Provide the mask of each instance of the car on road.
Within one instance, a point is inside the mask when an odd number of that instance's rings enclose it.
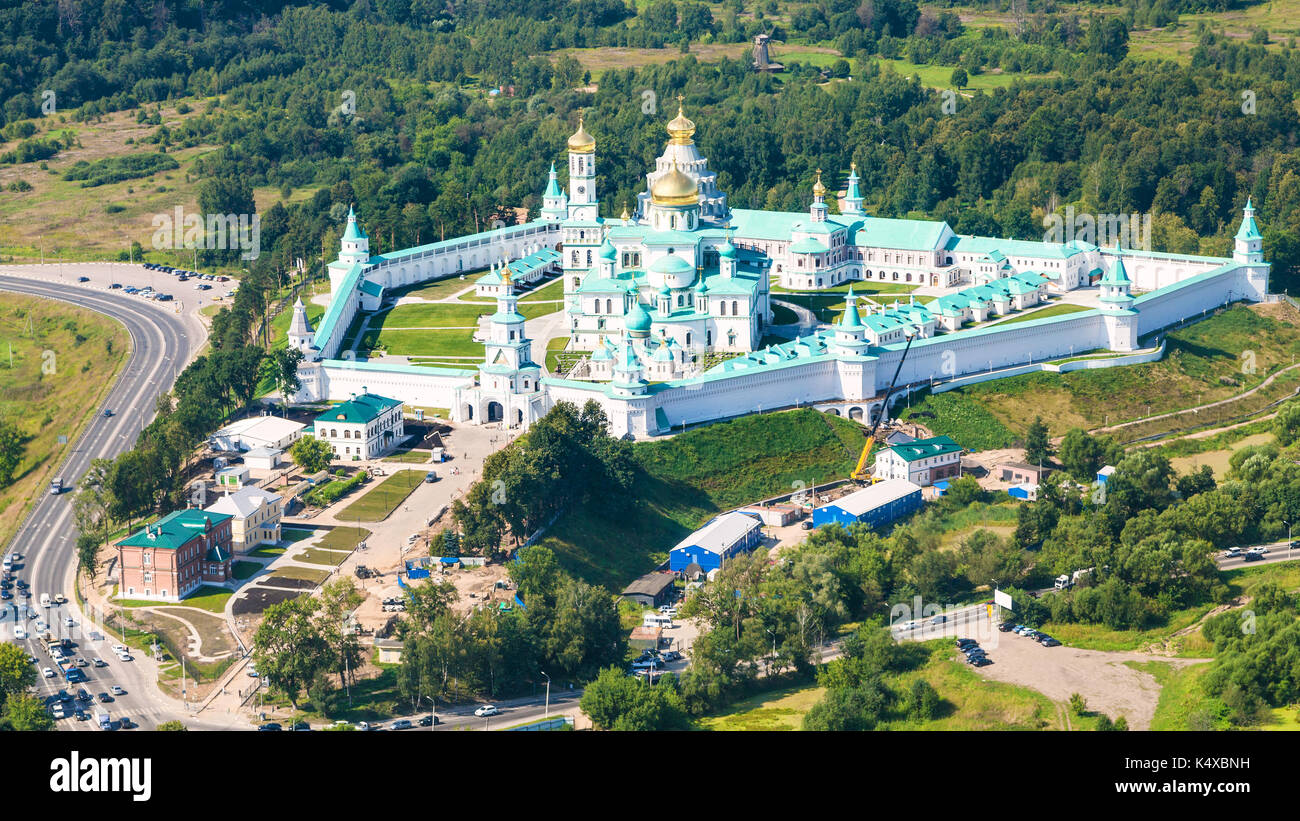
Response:
[[[90,717],[83,709],[79,709],[75,711],[74,717],[79,721],[84,721],[89,720]]]
[[[66,603],[67,599],[65,595],[61,593],[58,593],[54,595],[53,599],[55,603],[61,605]]]
[[[89,662],[84,658],[78,656],[75,661],[76,666],[80,668],[84,668],[89,666]]]
[[[84,276],[79,276],[77,282],[82,283],[89,282],[91,278]]]
[[[400,730],[412,729],[415,725],[410,720],[404,719],[397,719],[390,725],[390,729],[395,731]]]
[[[165,293],[161,293],[156,295],[156,299],[159,301],[172,301],[173,298],[172,295]]]
[[[55,676],[53,669],[47,666],[42,669],[42,673],[43,677],[48,678],[54,678]]]
[[[498,715],[500,713],[499,709],[492,705],[482,705],[473,712],[476,717],[485,717]]]
[[[1222,556],[1224,558],[1231,558],[1236,557],[1241,555],[1241,549],[1237,547],[1233,547],[1223,551]]]
[[[0,590],[0,600],[13,600],[13,594],[6,589],[3,590]]]
[[[108,703],[114,701],[113,697],[106,692],[100,692],[97,697],[99,702],[104,703]]]
[[[76,626],[76,623],[73,618],[69,616],[64,618],[64,626],[68,628],[72,628]]]
[[[57,477],[50,481],[49,491],[50,495],[58,495],[62,493],[63,489],[63,480]]]
[[[947,615],[937,615],[930,621],[931,625],[939,625],[947,623]]]
[[[56,704],[52,709],[52,717],[55,719],[62,719],[66,717],[66,714],[62,705],[63,704]]]
[[[1244,562],[1249,562],[1262,561],[1265,557],[1259,553],[1247,553],[1242,557]]]
[[[42,619],[37,619],[34,626],[40,632],[48,631],[50,628],[49,624]]]
[[[282,726],[278,723],[270,723],[259,725],[258,730],[261,731],[282,731]]]
[[[133,661],[133,657],[127,653],[122,653],[117,655],[120,661],[127,662]]]
[[[123,716],[119,718],[119,725],[121,729],[132,729],[138,727],[129,717]]]
[[[27,637],[27,633],[25,627],[20,624],[15,624],[14,629],[14,638],[20,640],[25,640]]]
[[[107,662],[100,658],[96,658],[94,662],[94,667],[99,668],[104,668],[108,666]]]
[[[438,725],[443,723],[442,720],[434,716],[422,716],[418,722],[419,726],[426,727]]]
[[[1269,550],[1268,546],[1256,546],[1258,547],[1253,547],[1248,550],[1249,553],[1254,553],[1260,555],[1264,555],[1268,554]]]
[[[17,579],[15,582],[16,586],[21,589],[28,589],[29,586],[28,583],[21,579]]]
[[[292,725],[290,729],[292,731],[311,731],[312,729],[309,723],[300,721]]]
[[[118,696],[126,694],[126,691],[119,685],[113,685],[110,689],[113,695]]]

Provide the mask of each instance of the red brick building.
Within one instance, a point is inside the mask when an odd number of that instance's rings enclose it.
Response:
[[[178,601],[205,584],[223,584],[231,581],[232,516],[195,509],[174,512],[119,542],[119,595],[126,598]]]

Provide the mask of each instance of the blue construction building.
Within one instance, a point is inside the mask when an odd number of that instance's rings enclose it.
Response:
[[[669,569],[675,572],[684,572],[690,564],[698,565],[703,573],[720,568],[725,561],[738,553],[751,550],[762,541],[761,521],[750,515],[731,511],[716,517],[702,528],[689,535],[670,551]]]
[[[860,521],[872,527],[879,527],[894,521],[921,508],[923,503],[921,486],[905,479],[892,479],[877,483],[843,497],[831,503],[814,509],[813,514],[813,527],[836,523],[847,526]]]

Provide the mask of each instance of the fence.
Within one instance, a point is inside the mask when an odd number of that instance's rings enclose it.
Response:
[[[554,718],[527,724],[506,728],[505,731],[550,731],[570,728],[574,726],[574,718],[571,716],[561,716]]]

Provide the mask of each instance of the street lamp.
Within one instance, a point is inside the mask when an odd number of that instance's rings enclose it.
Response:
[[[542,676],[546,677],[546,688],[545,705],[544,718],[549,718],[549,688],[550,690],[551,677],[543,671],[539,671]]]

